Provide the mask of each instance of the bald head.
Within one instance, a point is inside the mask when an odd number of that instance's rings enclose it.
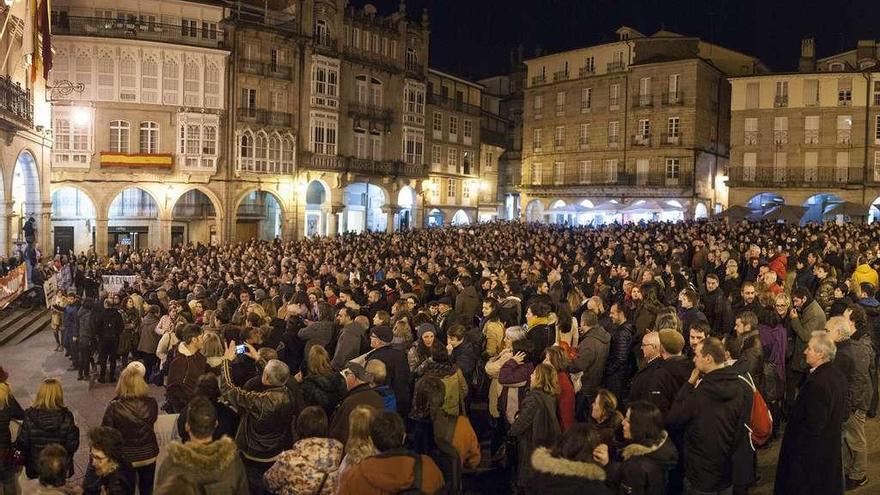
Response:
[[[647,362],[649,362],[661,356],[662,349],[658,331],[647,332],[643,337],[641,349]]]

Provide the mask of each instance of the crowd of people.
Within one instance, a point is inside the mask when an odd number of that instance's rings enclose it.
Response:
[[[286,242],[279,240],[130,252],[121,247],[107,259],[93,255],[57,256],[39,269],[57,273],[61,291],[52,307],[56,350],[68,356],[78,379],[116,385],[101,424],[88,432],[89,463],[80,487],[69,483],[80,435],[57,378],[44,379],[28,409],[19,407],[5,373],[0,374],[0,494],[15,493],[18,468],[39,481],[41,493],[132,494],[323,494],[472,493],[488,475],[495,493],[575,494],[747,494],[757,481],[757,458],[771,442],[780,442],[774,493],[835,495],[868,484],[865,421],[876,416],[880,303],[877,299],[880,231],[876,225],[700,222],[571,227],[501,222],[391,234],[363,233]],[[177,414],[179,439],[160,448],[154,429],[160,414]],[[101,288],[101,275],[134,275],[134,282],[111,294]],[[22,424],[14,442],[8,426],[17,419]]]

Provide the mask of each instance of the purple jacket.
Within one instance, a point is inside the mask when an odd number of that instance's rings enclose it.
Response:
[[[783,383],[785,379],[785,363],[787,336],[787,332],[785,326],[781,323],[774,326],[760,324],[758,328],[761,342],[763,346],[770,349],[768,360],[776,366],[776,371]]]

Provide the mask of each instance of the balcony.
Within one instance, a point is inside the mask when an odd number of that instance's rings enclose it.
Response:
[[[632,136],[632,146],[641,147],[646,147],[651,146],[651,134],[637,134]]]
[[[840,98],[839,96],[838,102],[838,106],[844,107],[848,107],[852,105],[852,103],[851,98]]]
[[[569,78],[569,72],[566,70],[561,70],[563,71],[558,71],[553,73],[553,81],[555,82],[568,80]]]
[[[33,127],[33,102],[31,92],[18,84],[13,82],[7,75],[0,77],[0,118],[0,127],[12,130],[25,130]]]
[[[338,40],[324,36],[325,37],[318,37],[314,38],[314,48],[316,53],[331,57],[338,57]]]
[[[472,105],[459,100],[431,93],[428,93],[427,98],[427,102],[429,105],[433,105],[447,109],[479,116],[483,113],[479,106]]]
[[[412,164],[396,160],[389,160],[379,161],[342,156],[318,154],[306,151],[300,151],[298,158],[299,168],[336,172],[360,174],[366,175],[385,176],[423,177],[427,175],[427,167],[423,164]]]
[[[417,63],[411,62],[407,62],[405,69],[405,75],[410,78],[422,80],[426,78],[425,66]]]
[[[256,60],[242,58],[239,61],[239,65],[241,72],[250,74],[259,75],[264,75],[266,71],[266,67],[264,63]]]
[[[615,148],[617,148],[619,144],[619,136],[617,135],[609,135],[607,141],[608,147]]]
[[[219,29],[204,29],[193,26],[148,22],[135,19],[111,19],[95,17],[69,16],[65,18],[60,16],[53,16],[52,32],[57,35],[73,35],[112,38],[134,39],[138,40],[171,43],[213,48],[221,48],[223,40],[223,31]]]
[[[851,129],[837,129],[837,144],[842,145],[852,145],[852,133]]]
[[[864,170],[860,167],[803,167],[799,166],[785,167],[753,167],[731,166],[729,170],[728,187],[789,187],[796,188],[837,187],[858,186],[862,184]]]
[[[744,145],[749,146],[754,146],[758,145],[758,131],[744,131]]]
[[[595,67],[593,66],[584,66],[579,69],[579,77],[581,78],[594,75],[595,73]]]
[[[634,107],[639,108],[647,108],[653,106],[653,102],[652,95],[648,94],[639,94],[634,101]]]
[[[390,125],[393,121],[393,111],[392,109],[366,103],[349,102],[348,107],[348,112],[349,116],[357,117],[377,122],[382,122]]]
[[[585,185],[601,187],[644,187],[667,188],[677,190],[693,186],[693,174],[683,171],[673,175],[668,175],[664,170],[645,173],[631,173],[621,170],[609,170],[599,167],[584,173],[580,170],[567,170],[563,175],[553,174],[552,178],[544,176],[536,177],[529,183],[524,183],[522,187],[532,189],[557,189],[569,187],[581,187]]]
[[[238,119],[242,121],[247,121],[261,124],[285,127],[292,127],[292,114],[284,112],[280,112],[246,107],[239,107],[237,113]]]
[[[588,138],[581,137],[578,142],[580,151],[581,150],[586,150],[589,148],[590,142]]]
[[[779,94],[774,96],[774,107],[778,108],[787,107],[788,107],[788,95],[786,94]]]
[[[675,134],[664,133],[660,140],[660,144],[666,146],[679,146],[681,143],[681,135],[677,133]]]
[[[606,71],[610,73],[615,72],[621,72],[626,70],[626,64],[622,61],[615,61],[607,64]]]
[[[401,71],[401,67],[397,64],[395,60],[374,52],[361,49],[350,45],[343,46],[343,51],[345,58],[358,63],[378,68],[398,75]],[[417,67],[415,70],[418,71]]]
[[[663,104],[668,106],[677,105],[683,105],[683,91],[673,91],[671,92],[667,92],[663,94]]]
[[[774,130],[774,145],[784,145],[788,144],[788,130]]]
[[[619,97],[610,97],[609,100],[609,110],[618,110],[619,108]]]
[[[806,129],[804,132],[804,144],[811,145],[816,145],[820,144],[820,137],[818,129]]]

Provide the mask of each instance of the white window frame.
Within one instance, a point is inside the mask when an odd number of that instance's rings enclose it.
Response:
[[[473,142],[473,121],[469,119],[463,119],[462,127],[463,133],[463,143],[466,145],[471,145]]]
[[[130,122],[122,120],[115,120],[110,122],[109,131],[109,146],[108,148],[110,152],[127,154],[130,153],[131,131],[131,126]]]
[[[312,152],[317,154],[332,155],[336,155],[338,148],[338,115],[326,112],[311,111],[310,115],[309,136],[309,147]]]
[[[159,144],[160,128],[158,122],[148,121],[142,121],[139,126],[139,153],[154,154],[159,153]]]
[[[582,113],[587,113],[591,111],[592,107],[592,87],[587,87],[583,88],[582,87],[581,110]]]

